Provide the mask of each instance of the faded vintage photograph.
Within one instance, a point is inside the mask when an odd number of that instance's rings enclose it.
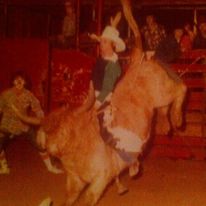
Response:
[[[0,200],[0,206],[206,206],[206,0],[200,0],[0,0]]]

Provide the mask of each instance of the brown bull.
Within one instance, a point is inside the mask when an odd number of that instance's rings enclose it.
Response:
[[[102,194],[107,185],[125,169],[130,166],[123,161],[113,148],[105,144],[100,135],[98,121],[94,109],[87,111],[78,111],[69,112],[63,109],[55,113],[51,113],[47,118],[44,125],[39,133],[38,139],[46,148],[51,155],[58,157],[61,161],[67,175],[67,199],[65,205],[70,206],[77,200],[81,192],[86,188],[84,195],[84,205],[94,206]],[[177,83],[170,79],[165,71],[159,65],[152,61],[144,61],[141,63],[136,59],[131,65],[125,76],[118,84],[112,98],[111,102],[113,110],[112,114],[113,118],[110,127],[112,128],[119,127],[124,128],[136,135],[143,142],[140,146],[139,153],[140,154],[150,135],[151,125],[154,108],[166,106],[172,104],[172,122],[174,127],[180,126],[182,117],[181,107],[185,96],[186,89],[183,83]]]
[[[131,166],[125,162],[113,148],[105,144],[100,135],[100,130],[95,110],[93,108],[87,111],[91,104],[93,98],[88,98],[88,101],[80,108],[76,111],[68,111],[65,109],[50,114],[45,121],[38,135],[38,140],[42,146],[44,146],[51,155],[58,157],[61,161],[67,175],[67,198],[65,204],[67,206],[73,205],[79,197],[81,193],[84,197],[84,206],[92,206],[96,204],[108,184],[119,175],[122,171]],[[178,83],[171,79],[163,68],[154,61],[145,61],[142,53],[140,35],[138,28],[131,13],[131,8],[128,0],[121,0],[126,18],[133,32],[136,39],[136,49],[132,55],[132,61],[127,72],[122,80],[118,83],[111,100],[110,112],[107,124],[107,128],[119,142],[119,147],[126,145],[128,148],[132,145],[135,152],[134,153],[138,163],[138,157],[149,139],[153,114],[155,108],[163,107],[166,114],[169,105],[171,105],[171,121],[174,128],[180,127],[182,120],[182,104],[185,96],[186,88],[182,82]],[[91,91],[88,96],[93,96]],[[130,144],[134,141],[134,145]]]

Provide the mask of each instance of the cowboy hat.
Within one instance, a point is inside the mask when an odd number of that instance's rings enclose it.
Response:
[[[116,52],[121,52],[125,50],[126,46],[123,40],[119,36],[119,31],[114,27],[110,26],[106,26],[101,35],[102,36],[98,36],[95,34],[91,34],[90,37],[91,38],[95,40],[100,42],[101,39],[104,38],[108,39],[114,42]]]

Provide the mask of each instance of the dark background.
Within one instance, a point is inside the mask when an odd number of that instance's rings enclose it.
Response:
[[[31,37],[46,38],[49,36],[57,34],[61,32],[61,24],[64,14],[65,16],[64,9],[63,0],[59,1],[55,0],[0,0],[0,37]],[[145,16],[148,14],[154,14],[156,17],[158,22],[165,26],[166,29],[169,33],[175,26],[180,26],[186,22],[190,22],[193,23],[194,8],[198,10],[198,16],[206,14],[206,2],[202,1],[187,0],[177,1],[166,1],[160,0],[156,1],[146,0],[137,1],[133,0],[133,13],[141,27],[144,23]],[[96,23],[93,19],[93,12],[95,1],[91,1],[81,0],[80,23],[80,33],[87,32],[95,32],[96,28]],[[108,22],[110,16],[116,12],[121,7],[117,0],[110,2],[105,0],[103,12],[103,26]],[[121,30],[126,36],[127,26],[123,19],[121,26]]]

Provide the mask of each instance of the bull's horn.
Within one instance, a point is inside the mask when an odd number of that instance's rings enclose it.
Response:
[[[93,86],[92,82],[90,82],[88,95],[86,101],[82,104],[84,105],[80,106],[76,111],[75,109],[75,113],[79,113],[78,114],[89,110],[94,104],[95,100],[95,95]]]

